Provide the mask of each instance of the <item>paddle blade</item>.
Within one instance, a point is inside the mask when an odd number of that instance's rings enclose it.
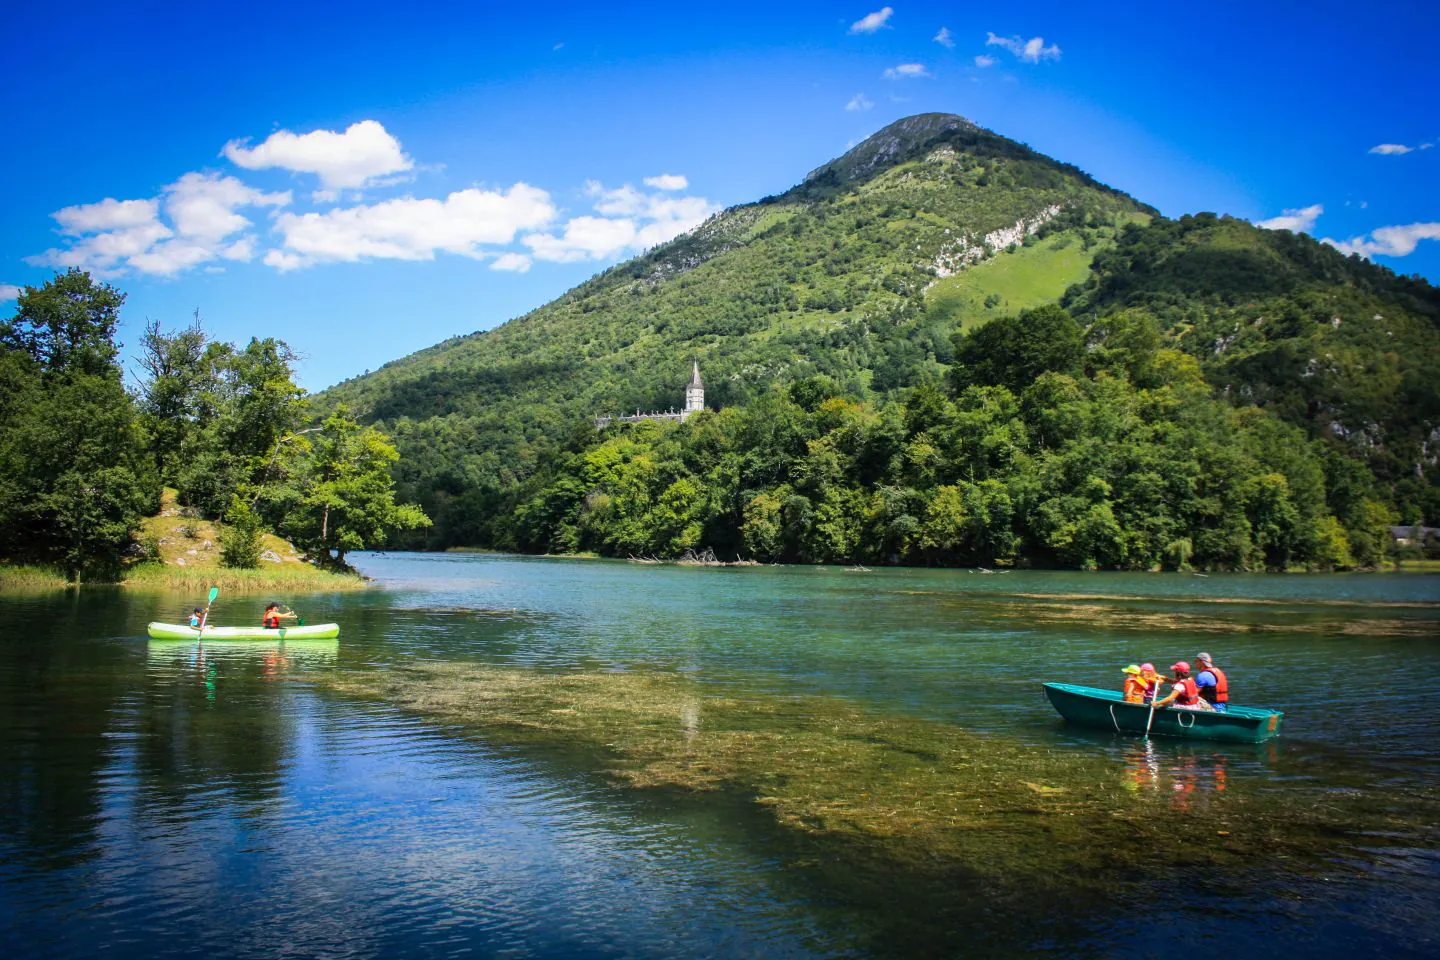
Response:
[[[212,586],[208,595],[207,604],[213,604],[218,596],[219,592],[218,586]]]

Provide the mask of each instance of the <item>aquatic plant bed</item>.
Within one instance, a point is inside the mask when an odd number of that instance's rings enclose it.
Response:
[[[1157,772],[1141,742],[1123,764],[1088,751],[1047,749],[926,719],[876,715],[840,700],[815,697],[729,695],[725,686],[665,672],[547,672],[462,663],[425,663],[399,667],[349,670],[317,681],[337,693],[386,703],[441,724],[456,725],[496,746],[543,752],[546,747],[584,753],[620,789],[739,792],[786,830],[861,844],[892,864],[928,871],[943,867],[1023,890],[1047,889],[1070,896],[1088,885],[1096,892],[1169,865],[1154,854],[1185,838],[1187,868],[1331,869],[1337,847],[1360,849],[1375,832],[1432,839],[1440,804],[1434,791],[1410,794],[1403,805],[1364,789],[1359,775],[1353,790],[1312,793],[1303,785],[1201,791],[1192,801],[1184,779]]]

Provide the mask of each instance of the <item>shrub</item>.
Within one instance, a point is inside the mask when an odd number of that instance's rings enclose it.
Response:
[[[256,569],[260,564],[263,531],[260,519],[251,506],[235,497],[225,519],[226,525],[220,535],[220,562],[223,567],[238,569]]]

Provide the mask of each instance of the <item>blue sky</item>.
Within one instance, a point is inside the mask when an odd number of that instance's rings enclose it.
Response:
[[[120,338],[132,344],[147,317],[178,327],[198,308],[209,331],[223,340],[279,335],[302,353],[300,381],[315,390],[451,336],[494,327],[720,208],[781,191],[884,124],[919,111],[952,111],[1079,167],[1174,216],[1205,209],[1304,230],[1398,270],[1440,281],[1440,112],[1433,53],[1440,3],[922,4],[529,5],[455,4],[74,4],[18,1],[0,11],[7,63],[0,101],[10,134],[0,160],[5,196],[0,231],[0,297],[72,263],[96,270],[129,294]]]

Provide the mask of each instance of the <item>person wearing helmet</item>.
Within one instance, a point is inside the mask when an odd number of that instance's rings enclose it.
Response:
[[[1202,699],[1199,694],[1199,689],[1194,679],[1190,675],[1190,664],[1184,661],[1180,661],[1172,665],[1171,671],[1174,677],[1174,685],[1170,694],[1166,697],[1155,702],[1155,708],[1170,706],[1180,709],[1203,711],[1213,710],[1209,703]]]
[[[1122,668],[1125,675],[1123,686],[1123,694],[1125,702],[1139,704],[1144,704],[1149,684],[1142,678],[1140,666],[1133,664]]]
[[[1224,672],[1214,665],[1211,655],[1207,652],[1200,652],[1196,657],[1199,672],[1195,678],[1200,697],[1218,712],[1226,712],[1228,700],[1228,680]]]

